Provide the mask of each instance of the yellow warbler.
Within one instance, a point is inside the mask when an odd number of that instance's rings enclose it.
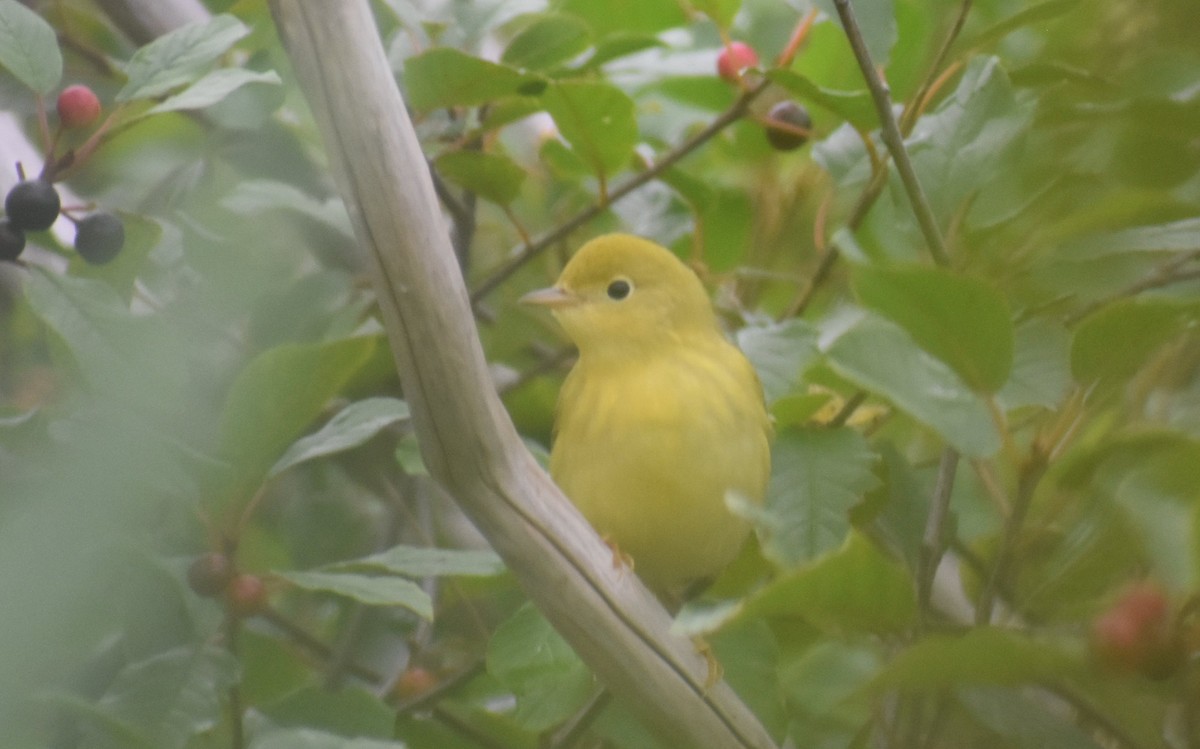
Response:
[[[744,355],[725,338],[701,281],[686,265],[665,248],[635,236],[614,233],[587,242],[568,263],[554,286],[525,295],[521,301],[548,307],[577,346],[580,358],[564,382],[559,398],[550,466],[553,479],[603,537],[633,560],[636,573],[665,601],[678,601],[689,585],[712,577],[735,557],[749,532],[748,524],[727,509],[726,495],[733,492],[753,502],[762,502],[770,470],[770,426],[758,377]]]

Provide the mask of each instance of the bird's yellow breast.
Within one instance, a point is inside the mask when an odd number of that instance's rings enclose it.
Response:
[[[757,377],[740,351],[716,334],[631,358],[581,358],[566,380],[561,394],[550,467],[554,479],[594,527],[634,560],[636,573],[657,593],[675,595],[692,582],[712,577],[734,558],[748,534],[748,524],[728,511],[725,494],[733,491],[756,503],[763,500],[769,475],[769,426]]]

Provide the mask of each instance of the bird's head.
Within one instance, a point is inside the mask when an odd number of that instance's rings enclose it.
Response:
[[[628,234],[610,234],[593,239],[580,248],[567,264],[555,285],[524,295],[521,302],[548,307],[584,356],[607,351],[618,352],[639,348],[659,346],[697,334],[710,336],[716,328],[715,316],[705,289],[693,271],[668,250],[652,242]]]

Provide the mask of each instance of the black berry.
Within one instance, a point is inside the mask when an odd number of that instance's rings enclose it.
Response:
[[[23,231],[12,224],[9,217],[0,218],[0,261],[13,261],[19,256],[25,247],[26,239]]]
[[[768,142],[777,150],[793,150],[805,144],[808,139],[808,132],[812,126],[810,115],[804,107],[794,101],[783,101],[774,105],[768,112],[765,132]]]
[[[86,217],[78,222],[75,243],[75,248],[86,261],[92,264],[104,264],[114,259],[124,244],[125,236],[123,224],[117,216],[108,212],[97,212]]]
[[[12,224],[24,231],[36,231],[48,229],[58,217],[61,206],[60,198],[53,186],[47,181],[36,179],[20,182],[10,190],[5,200],[5,210]]]
[[[187,580],[192,590],[199,595],[206,597],[214,597],[223,592],[234,576],[234,571],[232,563],[226,555],[214,552],[210,552],[195,559],[189,566],[187,572]]]

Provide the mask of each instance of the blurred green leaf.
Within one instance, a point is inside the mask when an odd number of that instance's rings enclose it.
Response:
[[[552,84],[542,96],[542,100],[562,136],[579,156],[599,175],[608,175],[625,166],[632,154],[638,135],[633,101],[619,89],[606,83],[586,81],[559,81]]]
[[[487,550],[445,549],[398,545],[388,550],[364,558],[340,562],[328,567],[333,570],[376,570],[416,578],[444,575],[451,576],[493,576],[503,573],[505,569],[503,562],[494,552]]]
[[[803,101],[812,102],[840,116],[859,130],[868,131],[879,126],[879,121],[877,112],[870,94],[865,90],[855,91],[840,91],[819,86],[804,76],[789,69],[776,69],[768,72],[767,77]]]
[[[1023,8],[1006,18],[981,31],[970,44],[971,48],[979,48],[1001,39],[1022,27],[1037,24],[1042,24],[1074,9],[1080,4],[1079,0],[1044,0]]]
[[[1060,646],[1035,639],[1023,632],[990,627],[980,627],[959,635],[933,634],[897,654],[882,670],[874,682],[874,688],[881,689],[923,690],[973,684],[1015,685],[1058,681],[1080,672],[1083,667],[1080,654],[1067,652]]]
[[[587,700],[595,687],[593,677],[574,652],[533,606],[527,602],[511,617],[497,627],[489,642],[486,659],[488,672],[511,690],[517,696],[517,707],[512,718],[530,731],[540,731],[553,726],[570,716]]]
[[[589,24],[597,35],[605,36],[611,33],[626,33],[653,34],[675,26],[681,26],[688,20],[681,6],[672,0],[564,0],[561,5],[562,11],[579,16]]]
[[[320,413],[329,401],[370,357],[377,343],[374,337],[357,337],[319,344],[287,344],[265,351],[254,359],[241,371],[231,387],[222,413],[220,430],[222,454],[232,462],[240,478],[253,480],[265,474],[285,450]]]
[[[995,392],[1008,380],[1013,361],[1014,333],[1009,311],[1003,297],[985,282],[937,268],[916,267],[884,268],[858,266],[854,268],[855,290],[864,304],[902,326],[921,347],[952,367],[969,384],[982,392]]]
[[[1160,347],[1180,334],[1197,317],[1200,307],[1194,304],[1182,304],[1168,299],[1135,298],[1118,301],[1085,318],[1075,331],[1071,348],[1071,369],[1076,380],[1085,385],[1100,380],[1110,383],[1119,383],[1133,376]]]
[[[915,594],[911,578],[901,565],[884,554],[858,532],[852,531],[838,549],[816,560],[807,566],[782,575],[746,599],[739,613],[739,618],[765,617],[769,619],[801,618],[828,632],[837,633],[889,632],[902,630],[910,625],[916,613]]]
[[[36,13],[15,0],[0,0],[0,65],[7,69],[15,78],[35,92],[44,95],[50,94],[59,83],[63,72],[63,62],[55,30]]]
[[[568,62],[580,55],[590,46],[590,33],[587,24],[572,15],[548,14],[538,17],[519,32],[509,43],[501,57],[501,62],[517,68],[535,71],[543,71]]]
[[[742,4],[741,0],[696,0],[692,3],[692,7],[707,15],[720,29],[727,29],[732,25],[734,18],[740,9]]]
[[[385,429],[395,424],[408,420],[410,413],[406,402],[394,398],[376,397],[350,404],[331,419],[317,432],[294,442],[268,472],[268,476],[274,476],[302,462],[346,451],[361,446]]]
[[[774,403],[797,387],[804,371],[817,357],[817,332],[811,323],[796,318],[782,322],[763,326],[746,326],[736,333],[738,345],[754,366],[763,384],[767,403]]]
[[[956,696],[973,718],[989,728],[1006,741],[1005,745],[1023,749],[1037,749],[1043,747],[1054,747],[1058,749],[1098,749],[1103,745],[1094,740],[1060,712],[1055,710],[1043,700],[1034,699],[1008,690],[992,687],[975,687],[956,689]]]
[[[1085,262],[1110,255],[1148,253],[1185,252],[1200,250],[1200,218],[1192,218],[1163,224],[1141,226],[1100,234],[1088,235],[1065,243],[1055,254],[1056,259]]]
[[[222,68],[209,73],[182,91],[169,97],[146,112],[147,115],[171,111],[203,109],[218,103],[240,87],[251,84],[262,84],[281,85],[282,81],[274,71],[259,72],[234,68]]]
[[[758,527],[765,555],[781,567],[791,567],[812,559],[842,544],[849,527],[849,511],[876,482],[871,468],[878,458],[860,434],[850,429],[807,428],[786,430],[777,436],[772,447],[772,474],[765,506],[746,508],[742,510]]]
[[[406,745],[402,742],[367,738],[348,738],[344,736],[315,729],[295,727],[291,728],[273,728],[256,735],[249,744],[247,749],[405,749]]]
[[[816,643],[799,658],[780,666],[780,681],[792,703],[807,716],[819,716],[832,712],[842,703],[860,693],[881,667],[881,658],[875,650],[864,644],[853,644],[835,640],[824,640]]]
[[[353,736],[359,741],[391,738],[395,712],[377,695],[362,686],[346,685],[335,691],[322,686],[307,684],[264,707],[263,712],[278,728],[292,726],[310,731],[329,731],[344,737]],[[367,746],[383,745],[392,748],[393,743],[375,741]]]
[[[1017,326],[1014,333],[1014,356],[1011,376],[997,395],[998,401],[1008,410],[1033,405],[1054,409],[1065,397],[1071,382],[1069,355],[1070,336],[1062,324],[1043,318],[1031,318]]]
[[[159,747],[163,749],[183,749],[194,736],[212,728],[220,720],[223,694],[238,681],[239,667],[237,659],[225,649],[214,645],[179,647],[128,665],[118,673],[97,702],[90,704],[72,697],[62,698],[51,695],[48,701],[68,710],[76,717],[86,722],[89,729],[108,739],[112,746],[133,747]]]
[[[435,48],[405,61],[404,79],[409,103],[416,110],[423,111],[456,106],[477,106],[490,101],[519,93],[521,86],[536,79],[510,67],[486,61],[452,48]]]
[[[946,365],[919,349],[903,329],[880,318],[852,313],[829,321],[820,339],[820,346],[825,353],[829,364],[837,373],[858,385],[885,398],[920,422],[932,428],[957,449],[969,456],[989,456],[999,448],[1000,442],[986,404]]]
[[[891,51],[897,40],[897,29],[895,12],[893,8],[893,0],[855,0],[850,6],[853,12],[874,64],[878,67],[888,65]],[[840,19],[834,4],[833,0],[814,0],[814,4],[833,19]]]
[[[335,572],[293,571],[273,573],[278,577],[308,591],[332,594],[351,599],[369,606],[398,606],[406,608],[427,620],[433,620],[433,603],[428,594],[412,581],[394,576],[371,576],[359,574]]]
[[[211,64],[236,42],[248,34],[250,30],[232,15],[220,14],[205,22],[192,23],[162,36],[138,50],[124,68],[129,80],[114,98],[119,102],[160,96],[179,86],[192,83],[201,77],[202,70]]]
[[[439,156],[435,163],[438,172],[446,179],[492,202],[506,206],[516,199],[526,176],[525,171],[508,157],[499,154],[474,151],[451,151]]]

